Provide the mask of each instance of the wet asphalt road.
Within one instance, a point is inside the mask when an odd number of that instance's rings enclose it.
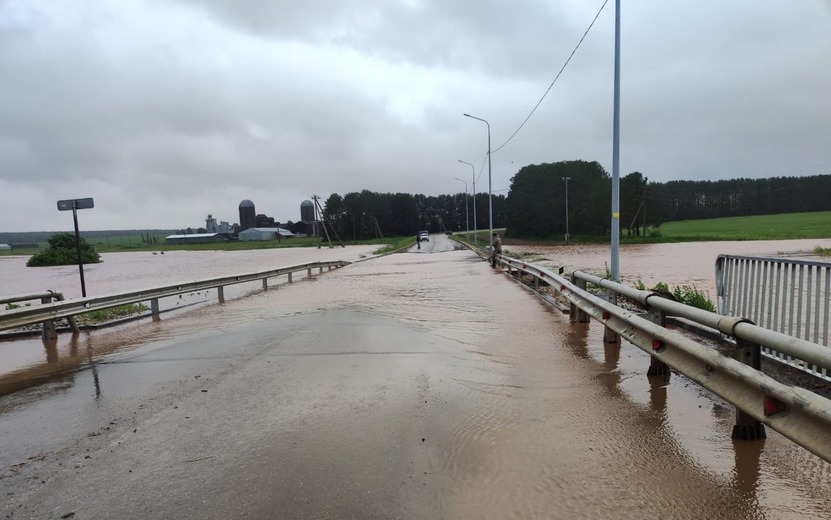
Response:
[[[767,465],[783,459],[779,471],[756,470],[734,474],[732,459],[742,457],[723,436],[723,431],[701,430],[703,424],[729,431],[730,413],[682,385],[648,384],[638,375],[640,390],[632,391],[625,355],[598,347],[601,328],[572,324],[468,251],[458,251],[442,236],[434,236],[421,249],[359,263],[319,277],[169,318],[96,333],[85,340],[92,363],[35,387],[0,398],[2,518],[494,518],[820,518],[829,512],[828,489],[799,483],[810,478],[823,487],[830,478],[814,471],[786,478],[787,459],[807,457],[781,440],[769,440]],[[114,353],[96,358],[96,349]],[[130,347],[113,352],[113,343]]]

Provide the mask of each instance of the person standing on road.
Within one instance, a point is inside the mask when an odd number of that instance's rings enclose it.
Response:
[[[419,250],[420,248],[420,243],[421,239],[420,236],[420,232],[417,232],[416,237],[416,242],[417,244]]]
[[[494,232],[492,236],[492,250],[490,258],[491,265],[495,268],[497,263],[497,255],[500,255],[502,252],[502,246],[501,239],[498,233]]]

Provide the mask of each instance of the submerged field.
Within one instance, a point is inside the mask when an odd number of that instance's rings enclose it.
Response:
[[[667,222],[656,229],[650,228],[644,237],[630,237],[624,229],[620,240],[625,243],[663,243],[705,241],[746,240],[775,240],[831,238],[831,211],[722,218]],[[120,236],[87,238],[98,252],[189,250],[239,250],[294,247],[330,247],[328,241],[314,237],[295,238],[262,242],[258,241],[165,245],[162,236],[154,238],[160,242],[149,245],[142,242],[143,236],[135,234],[127,234]],[[406,245],[414,240],[412,236],[400,237],[389,237],[358,241],[346,240],[344,244],[376,244],[385,251],[395,250]],[[529,243],[538,244],[563,244],[563,235],[544,238],[511,237],[510,230],[494,229],[504,235],[507,244]],[[571,243],[593,243],[608,242],[609,236],[591,236],[571,235]],[[0,255],[30,255],[38,252],[37,248],[0,251]],[[489,243],[488,230],[478,230],[478,241],[480,245]],[[456,232],[456,238],[473,242],[473,233]],[[334,239],[331,245],[338,247],[338,242]]]

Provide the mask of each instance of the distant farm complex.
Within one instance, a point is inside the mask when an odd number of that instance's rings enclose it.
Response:
[[[170,235],[165,238],[165,244],[198,243],[218,242],[232,240],[249,241],[278,240],[300,236],[317,236],[321,227],[318,208],[312,200],[304,200],[300,206],[300,220],[296,222],[290,222],[284,223],[276,222],[274,218],[262,213],[258,214],[253,201],[246,199],[239,203],[239,224],[231,224],[225,221],[218,222],[211,213],[207,215],[205,228],[196,233],[183,233]]]

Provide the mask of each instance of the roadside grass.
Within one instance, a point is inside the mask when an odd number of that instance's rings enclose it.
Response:
[[[413,244],[415,243],[414,237],[407,235],[409,236],[395,237],[389,237],[385,239],[376,239],[369,241],[361,242],[364,244],[376,244],[384,246],[376,250],[373,254],[380,255],[388,254]]]
[[[713,301],[709,299],[709,295],[699,290],[693,285],[683,285],[672,288],[667,284],[663,282],[659,282],[651,288],[647,288],[645,284],[639,279],[634,287],[639,290],[648,290],[659,294],[664,297],[671,299],[684,304],[711,312],[716,312],[716,307]]]
[[[150,309],[143,303],[127,304],[111,308],[96,311],[92,311],[76,316],[77,321],[81,324],[98,324],[107,322],[141,313]]]

